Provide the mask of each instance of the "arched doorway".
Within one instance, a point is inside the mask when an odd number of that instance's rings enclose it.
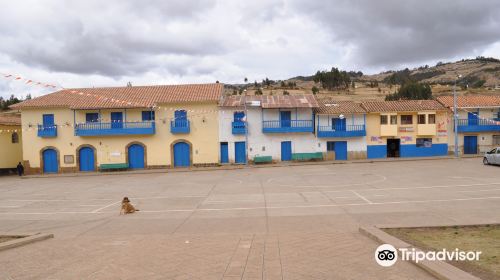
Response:
[[[49,148],[50,149],[46,149],[42,152],[43,164],[43,172],[46,173],[57,173],[58,171],[58,166],[57,151],[53,149]]]
[[[84,172],[88,172],[95,171],[95,156],[94,149],[90,147],[83,147],[79,149],[79,170]]]
[[[145,168],[145,154],[144,147],[141,145],[137,144],[133,144],[128,147],[128,160],[129,168],[134,169],[141,169]]]
[[[189,167],[190,165],[190,146],[188,143],[184,142],[178,142],[173,146],[174,160],[174,167]]]

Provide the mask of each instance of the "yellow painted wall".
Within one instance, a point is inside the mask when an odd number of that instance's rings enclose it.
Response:
[[[444,143],[448,143],[447,116],[446,111],[441,111],[437,112],[397,112],[397,129],[394,138],[400,138],[403,137],[401,143],[402,144],[416,144],[416,138],[432,138],[434,144]],[[367,145],[381,145],[386,144],[385,138],[393,138],[394,137],[387,137],[381,136],[384,131],[380,123],[380,114],[396,114],[394,113],[367,113]],[[425,125],[426,133],[421,128],[420,133],[417,121],[418,114],[431,114],[436,113],[435,135],[429,135],[429,131],[432,125]],[[413,120],[411,125],[401,125],[401,115],[413,115]],[[402,131],[405,127],[413,131]],[[390,122],[389,116],[387,121]]]
[[[22,111],[22,124],[25,129],[31,124],[32,128],[25,132],[25,137],[23,154],[24,160],[29,160],[31,167],[40,167],[40,150],[51,145],[59,150],[61,167],[77,167],[76,158],[76,150],[80,145],[89,144],[97,149],[97,164],[114,163],[126,163],[126,146],[130,143],[136,141],[143,143],[146,147],[147,166],[162,166],[171,165],[171,142],[182,139],[190,142],[192,146],[193,164],[202,164],[217,163],[219,158],[218,118],[217,106],[216,102],[206,103],[159,104],[160,109],[155,112],[156,126],[156,133],[152,135],[97,136],[74,136],[74,117],[77,123],[85,122],[85,112],[99,112],[95,110],[87,110],[83,111],[77,110],[75,116],[72,110],[60,108],[44,109],[26,109]],[[191,130],[189,134],[170,134],[170,121],[173,117],[175,109],[183,109],[188,111],[188,119],[190,120]],[[42,114],[54,114],[55,123],[64,127],[58,127],[58,136],[54,138],[38,138],[36,124],[42,124]],[[141,112],[149,109],[126,109],[127,121],[142,121]],[[101,110],[101,117],[104,122],[110,122],[110,112],[126,111],[121,109],[114,110]],[[75,162],[70,164],[64,163],[64,155],[74,155]]]
[[[14,168],[17,166],[18,162],[22,161],[22,132],[20,126],[10,126],[0,125],[0,168]],[[12,143],[12,136],[13,130],[17,130],[19,137],[19,143]]]

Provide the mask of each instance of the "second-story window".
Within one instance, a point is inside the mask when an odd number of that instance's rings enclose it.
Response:
[[[435,124],[436,122],[436,115],[434,114],[429,114],[428,117],[428,124]]]
[[[397,125],[397,115],[391,115],[390,118],[390,124],[393,125]]]
[[[244,120],[244,116],[245,118],[244,112],[234,112],[234,122],[243,122]]]
[[[142,111],[142,121],[154,121],[155,119],[155,111]]]
[[[86,121],[87,123],[92,122],[98,122],[99,120],[99,114],[97,113],[86,113]]]
[[[425,124],[426,122],[426,118],[425,114],[419,114],[418,117],[418,124]]]
[[[401,124],[404,125],[411,125],[413,122],[413,116],[411,115],[401,115]]]
[[[44,114],[43,117],[43,127],[45,128],[49,128],[54,127],[54,115],[52,114]]]
[[[13,132],[11,136],[11,142],[14,143],[19,143],[19,136],[17,132]]]
[[[388,116],[386,115],[381,115],[380,118],[380,124],[383,125],[387,125],[388,123]]]

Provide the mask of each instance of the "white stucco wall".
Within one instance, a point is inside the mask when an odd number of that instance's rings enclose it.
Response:
[[[326,143],[330,141],[347,141],[347,148],[348,152],[366,152],[367,149],[366,138],[365,136],[361,137],[356,137],[340,138],[336,137],[328,138],[318,138],[321,142],[321,146],[324,147],[322,151],[326,152]],[[343,114],[346,120],[346,125],[361,125],[365,124],[365,118],[363,114]],[[323,126],[332,126],[332,118],[340,117],[338,115],[316,115],[316,125]]]

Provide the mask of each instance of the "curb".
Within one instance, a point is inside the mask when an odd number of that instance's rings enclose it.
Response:
[[[168,168],[151,169],[136,171],[118,171],[101,173],[103,172],[81,173],[67,173],[48,175],[28,175],[21,177],[21,179],[44,178],[78,177],[93,176],[109,176],[124,175],[147,174],[167,173],[186,172],[220,171],[223,170],[240,170],[256,168],[273,168],[278,167],[326,165],[349,164],[383,163],[392,163],[412,161],[441,160],[454,160],[458,158],[448,156],[444,157],[429,157],[423,158],[419,157],[409,158],[379,159],[365,160],[367,159],[346,161],[324,161],[302,162],[281,163],[252,165],[224,165],[217,167],[194,167],[178,169],[172,168]],[[465,158],[474,158],[472,157],[462,157]]]
[[[0,251],[22,246],[39,241],[45,240],[51,238],[55,237],[54,236],[53,234],[44,234],[36,233],[35,235],[19,238],[9,241],[0,243]],[[10,233],[12,234],[7,234],[5,235],[16,236],[20,236],[20,234],[14,234]]]
[[[424,270],[430,274],[438,279],[445,280],[480,280],[480,278],[474,276],[458,268],[443,261],[435,260],[437,261],[431,261],[425,260],[417,263],[412,261],[413,264]],[[368,226],[364,225],[359,227],[359,232],[364,235],[379,243],[386,244],[390,244],[397,248],[401,248],[416,247],[401,240],[381,230],[377,227],[373,226]]]

